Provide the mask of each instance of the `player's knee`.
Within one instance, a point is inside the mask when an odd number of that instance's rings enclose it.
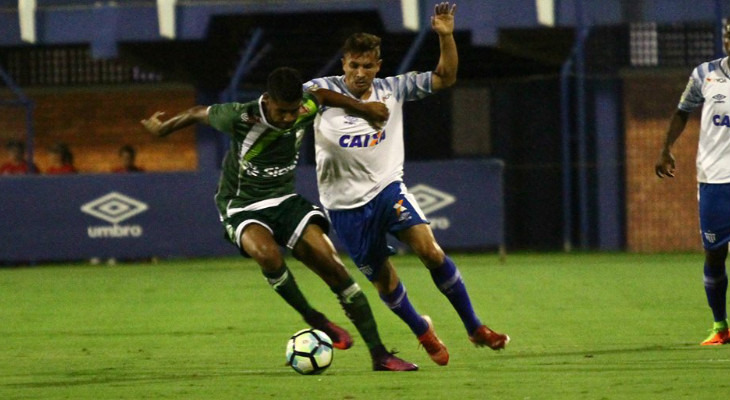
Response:
[[[435,242],[431,242],[419,247],[419,249],[414,249],[420,259],[425,263],[427,267],[432,268],[438,267],[443,263],[445,255],[442,249]]]
[[[264,271],[274,271],[279,269],[282,264],[282,258],[278,246],[272,246],[265,244],[260,244],[262,245],[251,246],[245,250],[261,267]]]

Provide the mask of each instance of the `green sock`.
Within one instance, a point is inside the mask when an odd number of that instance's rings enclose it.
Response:
[[[729,325],[728,324],[728,320],[726,319],[727,320],[717,322],[716,320],[713,325],[713,330],[716,331],[727,330]]]
[[[285,301],[306,319],[310,318],[319,313],[311,307],[298,286],[293,276],[285,264],[278,270],[271,273],[263,272],[269,284]]]
[[[351,278],[346,283],[336,288],[331,288],[337,295],[342,306],[347,316],[356,327],[369,349],[371,350],[379,346],[383,346],[377,329],[377,325],[366,297],[357,284]]]

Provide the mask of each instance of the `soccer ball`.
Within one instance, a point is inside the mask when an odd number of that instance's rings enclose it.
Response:
[[[292,335],[287,344],[286,351],[286,356],[287,364],[291,366],[297,373],[308,375],[321,373],[330,366],[333,359],[333,347],[332,342],[327,334],[319,330],[309,328],[298,331]]]

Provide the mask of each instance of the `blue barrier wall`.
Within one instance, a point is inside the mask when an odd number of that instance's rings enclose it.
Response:
[[[0,177],[0,262],[28,262],[101,258],[138,259],[152,257],[194,257],[236,255],[237,249],[225,240],[213,199],[218,174],[212,173],[151,173],[131,175],[93,175]],[[443,247],[452,248],[497,247],[503,242],[502,164],[496,161],[450,161],[430,163],[415,163],[407,165],[407,182],[433,223],[434,231]],[[304,166],[299,169],[298,186],[302,194],[316,202],[316,185],[313,167]]]
[[[0,261],[28,262],[47,260],[73,260],[94,258],[125,258],[210,256],[235,254],[235,249],[224,241],[213,199],[217,177],[213,174],[181,173],[149,174],[139,175],[86,175],[64,176],[0,177]]]

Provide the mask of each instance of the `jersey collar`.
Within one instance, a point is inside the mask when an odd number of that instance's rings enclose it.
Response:
[[[259,111],[261,118],[263,124],[267,126],[267,127],[276,131],[281,131],[285,130],[272,125],[267,121],[265,111],[263,107],[263,95],[261,95],[258,100]]]
[[[729,74],[730,68],[728,61],[729,57],[725,57],[720,61],[719,65],[721,70],[726,77],[730,78],[730,72]]]

